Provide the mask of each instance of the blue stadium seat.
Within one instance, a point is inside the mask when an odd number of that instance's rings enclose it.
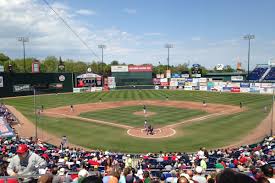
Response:
[[[265,77],[264,80],[275,80],[275,67],[272,67],[271,69]]]
[[[267,70],[269,68],[265,67],[264,68],[262,67],[256,67],[249,75],[249,80],[252,80],[257,81],[261,79],[261,78]]]

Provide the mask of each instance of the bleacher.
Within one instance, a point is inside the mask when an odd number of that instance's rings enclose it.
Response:
[[[249,75],[249,80],[257,81],[261,79],[261,78],[265,73],[268,69],[268,67],[264,67],[258,66],[260,67],[256,67]]]
[[[267,75],[265,76],[264,80],[270,81],[270,80],[274,81],[275,79],[275,67],[272,67]]]

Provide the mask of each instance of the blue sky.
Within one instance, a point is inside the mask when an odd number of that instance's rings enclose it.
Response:
[[[61,56],[65,59],[70,58],[89,62],[100,59],[101,53],[97,46],[99,44],[104,44],[108,47],[104,50],[105,61],[109,63],[113,60],[118,60],[122,62],[138,64],[151,63],[156,65],[159,61],[165,65],[167,57],[167,51],[164,47],[165,43],[171,43],[175,47],[171,49],[170,62],[175,65],[187,62],[196,63],[212,68],[218,64],[230,64],[235,68],[237,61],[241,61],[245,69],[247,64],[247,42],[241,38],[248,33],[255,34],[256,39],[252,41],[251,50],[251,65],[267,63],[270,59],[275,58],[275,34],[274,29],[275,1],[269,0],[262,1],[252,0],[232,1],[218,0],[176,0],[172,1],[164,0],[153,1],[143,0],[118,0],[114,1],[100,0],[89,1],[63,0],[47,0],[54,8],[72,27],[97,55],[95,55],[83,45],[45,5],[42,0],[0,0],[0,21],[1,25],[0,40],[6,44],[0,45],[0,50],[13,58],[22,58],[22,48],[15,38],[19,36],[27,36],[31,39],[27,46],[27,55],[42,59],[48,55]]]

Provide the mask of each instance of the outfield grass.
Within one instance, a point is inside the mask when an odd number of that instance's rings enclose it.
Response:
[[[128,106],[111,109],[108,109],[97,111],[82,113],[79,116],[92,119],[104,120],[104,121],[127,125],[135,127],[143,127],[144,123],[145,117],[141,115],[136,115],[132,113],[139,111],[143,113],[143,108],[142,104],[137,106]],[[206,115],[207,112],[200,110],[181,109],[173,107],[155,106],[151,106],[146,106],[148,112],[154,112],[155,114],[151,116],[146,117],[148,123],[154,126],[155,128],[182,121],[183,120],[195,117],[201,115]]]
[[[272,96],[268,95],[220,93],[209,92],[189,91],[141,90],[125,90],[123,91],[118,91],[91,93],[75,94],[65,94],[37,96],[37,108],[43,104],[45,108],[50,108],[73,104],[96,102],[101,98],[105,101],[143,100],[165,100],[166,96],[171,100],[181,100],[202,102],[204,99],[208,103],[218,103],[234,105],[238,106],[241,101],[248,110],[244,112],[227,116],[219,117],[181,126],[177,131],[177,135],[170,138],[158,139],[142,139],[128,136],[125,130],[114,127],[89,123],[78,120],[55,118],[41,116],[38,123],[41,128],[59,136],[67,135],[70,142],[81,145],[86,147],[128,152],[146,152],[171,151],[194,151],[203,146],[207,148],[213,148],[228,145],[239,140],[250,132],[258,124],[266,117],[267,113],[263,113],[264,105],[270,109],[272,101]],[[28,118],[34,122],[33,107],[33,97],[24,97],[22,98],[16,98],[4,99],[4,103],[15,106],[19,110]]]

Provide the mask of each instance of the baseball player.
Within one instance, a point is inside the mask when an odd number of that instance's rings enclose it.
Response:
[[[240,103],[240,107],[241,109],[243,105],[241,101]]]
[[[144,129],[147,130],[148,125],[147,124],[147,120],[145,118],[144,123]]]
[[[206,102],[207,101],[203,100],[203,106],[206,107]]]
[[[166,96],[166,100],[168,100],[168,96]]]
[[[100,98],[99,101],[102,102],[102,98]]]
[[[145,115],[147,111],[146,110],[146,105],[145,106],[144,104],[143,109]]]
[[[45,111],[44,110],[44,106],[42,104],[41,106],[41,112]]]
[[[74,109],[73,105],[70,105],[70,111],[73,112],[74,112]]]

